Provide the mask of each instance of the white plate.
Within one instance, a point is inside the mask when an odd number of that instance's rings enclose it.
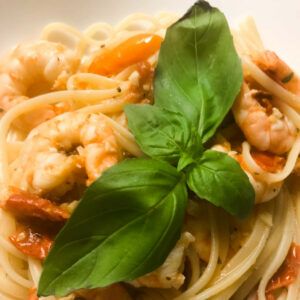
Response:
[[[0,0],[0,53],[25,39],[37,37],[43,26],[50,22],[56,21],[60,21],[68,23],[78,28],[83,29],[92,23],[102,21],[115,23],[130,13],[137,12],[154,13],[160,11],[176,11],[182,13],[193,4],[194,0]],[[300,43],[300,0],[211,0],[210,3],[224,11],[231,23],[239,17],[245,15],[253,15],[257,21],[259,29],[263,36],[267,48],[275,50],[297,70],[300,71],[300,57],[299,53]]]

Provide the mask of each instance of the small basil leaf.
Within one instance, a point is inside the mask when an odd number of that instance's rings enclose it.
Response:
[[[195,162],[195,158],[191,155],[190,154],[185,152],[185,153],[182,154],[178,162],[177,169],[178,171],[182,171],[183,170],[187,167]],[[201,155],[202,154],[199,154],[199,158]]]
[[[230,109],[240,89],[243,77],[241,63],[234,47],[232,37],[225,17],[218,9],[211,7],[206,1],[198,1],[180,20],[168,29],[160,50],[158,63],[155,74],[154,87],[154,93],[155,105],[177,112],[183,113],[197,128],[204,144],[212,136]]]
[[[242,218],[247,216],[251,211],[254,205],[255,193],[253,188],[247,176],[240,166],[235,160],[224,153],[210,150],[207,150],[199,160],[192,168],[192,165],[187,173],[188,186],[200,197],[207,200],[215,205],[223,208],[228,212],[234,215]]]
[[[45,262],[43,272],[39,284],[38,294],[45,296],[52,295],[63,296],[81,288],[94,288],[107,286],[115,282],[132,280],[147,273],[152,271],[162,264],[180,236],[180,232],[185,212],[187,197],[186,185],[182,176],[175,168],[164,162],[142,159],[132,159],[120,163],[107,171],[95,182],[89,187],[80,203],[68,222],[59,234],[50,253]]]
[[[196,132],[195,131],[190,140],[188,146],[185,150],[185,152],[182,152],[180,158],[178,162],[177,169],[178,171],[182,171],[190,165],[197,161],[199,157],[201,157],[202,154],[204,150],[201,140],[198,133]]]
[[[172,164],[176,164],[184,152],[190,153],[192,151],[197,152],[200,156],[202,149],[201,140],[195,128],[192,127],[187,118],[186,118],[180,113],[171,112],[171,111],[150,105],[127,105],[125,108],[126,115],[128,120],[128,125],[137,142],[144,153],[153,158],[164,160]]]

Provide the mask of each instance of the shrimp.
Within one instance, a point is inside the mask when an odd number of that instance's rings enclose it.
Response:
[[[96,114],[80,112],[67,112],[52,119],[44,123],[33,129],[27,138],[19,157],[10,165],[11,175],[10,184],[25,191],[54,200],[63,196],[68,192],[76,190],[92,183],[105,170],[119,161],[122,157],[122,152],[117,142],[112,129],[106,122],[102,116]]]
[[[259,150],[271,152],[275,154],[284,154],[290,150],[296,138],[296,128],[277,108],[272,106],[269,100],[270,95],[261,91],[255,90],[250,90],[246,83],[244,83],[243,90],[240,96],[236,101],[232,109],[236,122],[243,132],[248,142]]]
[[[16,105],[34,96],[55,90],[60,90],[65,88],[68,77],[75,72],[80,62],[71,51],[61,44],[44,41],[40,41],[28,44],[22,44],[15,48],[6,58],[0,67],[0,109],[4,112]],[[53,107],[45,104],[45,108],[37,114],[27,117],[26,122],[34,123],[31,128],[45,120],[49,119],[56,115]]]
[[[295,94],[300,95],[300,79],[288,65],[282,60],[272,51],[264,51],[259,53],[254,57],[254,61],[258,67],[266,73],[273,79],[286,89]]]
[[[169,255],[165,261],[163,265],[156,270],[137,279],[130,283],[136,287],[164,288],[172,288],[179,289],[183,284],[185,280],[185,276],[183,274],[183,267],[185,256],[185,251],[192,242],[194,242],[194,237],[188,232],[184,232],[174,248]]]

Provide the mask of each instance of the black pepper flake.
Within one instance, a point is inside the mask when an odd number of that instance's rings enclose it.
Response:
[[[105,46],[105,44],[103,44],[99,47],[104,48]]]
[[[255,98],[255,99],[260,100],[269,99],[267,100],[272,100],[273,98],[271,94],[267,92],[263,91],[255,91],[253,95]]]
[[[285,77],[280,81],[283,83],[287,83],[293,78],[294,74],[292,71],[290,74]]]
[[[123,90],[119,87],[118,86],[117,90],[119,93]]]
[[[167,275],[166,280],[170,281],[171,279],[172,278],[168,276]]]

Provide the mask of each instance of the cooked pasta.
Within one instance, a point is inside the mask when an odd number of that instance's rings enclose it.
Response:
[[[115,26],[104,23],[94,24],[83,32],[63,23],[48,24],[42,31],[40,39],[34,42],[18,46],[7,56],[0,69],[0,106],[3,111],[0,122],[0,180],[1,184],[0,237],[0,299],[37,299],[36,291],[43,268],[44,259],[61,224],[74,210],[87,187],[108,168],[127,158],[145,156],[128,128],[124,108],[128,104],[153,104],[153,76],[157,63],[160,44],[164,38],[168,27],[178,20],[178,16],[170,13],[161,13],[156,15],[136,14],[129,16]],[[298,93],[276,78],[276,70],[268,71],[260,65],[260,55],[266,51],[252,18],[246,18],[232,33],[237,51],[241,59],[244,73],[244,86],[230,114],[230,124],[223,124],[209,143],[211,149],[226,153],[237,161],[247,174],[256,194],[256,205],[250,216],[243,220],[239,220],[213,205],[196,201],[191,193],[181,237],[163,265],[151,273],[124,283],[118,283],[105,288],[74,291],[64,298],[51,296],[39,299],[97,299],[101,300],[118,299],[149,299],[204,300],[279,299],[294,300],[300,298],[300,272],[295,272],[293,280],[288,284],[273,289],[272,282],[286,279],[279,276],[278,270],[284,267],[291,248],[297,251],[297,246],[300,242],[300,193],[297,185],[300,147],[300,87]],[[29,198],[32,203],[40,203],[48,207],[46,220],[60,218],[53,232],[52,226],[48,245],[43,234],[34,232],[36,224],[31,228],[26,203]],[[150,46],[138,52],[133,46],[141,43],[139,39],[147,42]],[[265,125],[271,114],[279,123],[274,127]],[[117,55],[124,59],[118,64],[108,59]],[[276,131],[276,126],[286,126],[286,131]],[[292,78],[300,82],[296,74],[291,73]],[[120,54],[111,54],[118,48]],[[279,65],[284,63],[277,57]],[[250,102],[242,103],[248,97]],[[250,103],[259,108],[249,107]]]

